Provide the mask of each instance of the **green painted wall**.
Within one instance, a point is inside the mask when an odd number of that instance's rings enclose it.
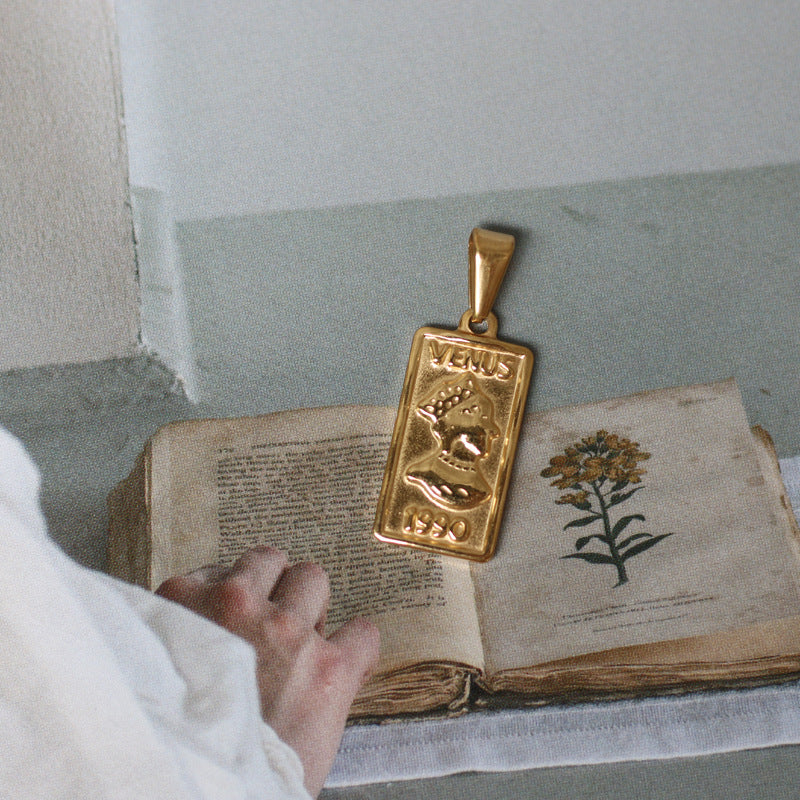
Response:
[[[528,408],[541,409],[661,387],[737,377],[752,424],[760,423],[772,433],[782,456],[800,451],[800,165],[719,173],[664,177],[577,186],[185,222],[176,231],[199,398],[238,414],[307,406],[350,403],[396,404],[414,329],[432,323],[454,328],[467,305],[467,237],[475,225],[514,232],[519,245],[497,304],[501,335],[533,347],[538,360]]]

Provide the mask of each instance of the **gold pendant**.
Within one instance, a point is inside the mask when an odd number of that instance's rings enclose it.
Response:
[[[480,561],[489,560],[495,549],[534,360],[530,349],[497,340],[497,320],[491,309],[515,247],[513,236],[475,228],[469,240],[470,310],[465,313],[455,331],[426,327],[419,329],[414,337],[377,510],[374,534],[383,541]]]

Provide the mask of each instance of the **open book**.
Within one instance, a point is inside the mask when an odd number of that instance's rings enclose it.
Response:
[[[148,443],[132,472],[110,495],[109,563],[113,574],[148,587],[208,563],[229,563],[251,545],[267,542],[288,552],[291,561],[312,560],[328,569],[332,586],[331,629],[353,615],[368,615],[381,627],[382,647],[379,671],[357,697],[352,716],[381,716],[484,704],[640,694],[776,680],[800,673],[800,556],[798,534],[768,435],[749,428],[735,383],[729,382],[660,391],[529,415],[524,422],[496,556],[486,563],[473,563],[378,542],[371,532],[395,411],[377,407],[342,407],[284,412],[253,418],[188,421],[165,425]]]

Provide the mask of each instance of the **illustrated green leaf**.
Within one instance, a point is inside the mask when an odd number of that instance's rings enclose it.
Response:
[[[587,545],[590,540],[596,538],[604,543],[608,544],[608,539],[604,535],[596,534],[592,534],[592,535],[581,537],[576,540],[575,546],[576,550],[580,550]]]
[[[584,553],[575,553],[563,556],[562,557],[563,559],[570,558],[579,558],[591,563],[600,563],[615,564],[614,560],[611,556],[603,554],[591,552]]]
[[[642,532],[633,535],[627,538],[618,544],[618,549],[622,549],[624,548],[634,541],[643,538],[649,538],[653,535],[646,532]]]
[[[637,487],[621,494],[616,494],[612,493],[609,498],[608,507],[616,505],[628,499],[636,492],[646,487],[643,486],[637,486]]]
[[[631,547],[624,553],[619,553],[623,561],[636,555],[653,546],[663,539],[674,534],[668,533],[657,536],[654,536]]]
[[[628,481],[619,481],[614,484],[611,488],[611,492],[614,493],[621,491],[624,487],[628,485]]]
[[[574,527],[582,527],[587,525],[601,518],[601,515],[597,514],[593,514],[593,515],[585,517],[580,518],[568,523],[564,526],[563,530]]]
[[[620,533],[634,520],[645,521],[645,517],[641,514],[633,514],[621,517],[619,521],[613,526],[611,533],[612,538],[614,538]]]

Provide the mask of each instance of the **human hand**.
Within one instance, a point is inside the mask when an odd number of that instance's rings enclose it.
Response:
[[[363,618],[353,619],[327,638],[323,636],[329,598],[327,574],[318,566],[303,562],[290,566],[284,553],[267,546],[250,549],[231,568],[205,567],[183,576],[169,579],[158,588],[157,593],[200,614],[247,640],[256,649],[258,682],[262,715],[284,742],[294,748],[303,763],[306,789],[314,796],[320,791],[337,752],[352,699],[377,664],[379,637],[376,625]]]

